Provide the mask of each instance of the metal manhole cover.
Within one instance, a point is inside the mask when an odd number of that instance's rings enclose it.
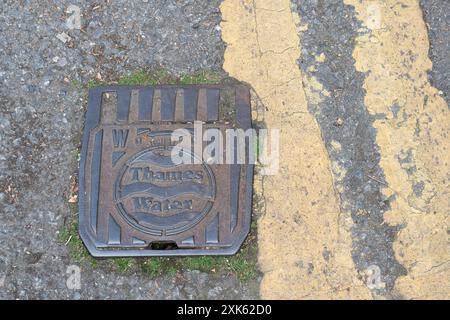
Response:
[[[251,129],[249,89],[244,86],[195,85],[191,86],[148,86],[144,87],[116,86],[98,87],[90,90],[83,138],[79,182],[79,232],[92,256],[150,256],[173,255],[217,255],[234,254],[240,247],[250,228],[253,167],[248,161],[243,164],[205,160],[204,149],[217,138],[208,137],[210,131],[225,138],[229,129]],[[177,147],[184,136],[176,140],[172,135],[180,129],[192,135],[192,147],[181,149]],[[200,124],[203,139],[200,143],[202,150],[196,150],[195,138]],[[180,162],[173,158],[174,149],[180,157],[191,161]],[[248,141],[244,148],[249,152]],[[237,153],[235,147],[232,152]]]

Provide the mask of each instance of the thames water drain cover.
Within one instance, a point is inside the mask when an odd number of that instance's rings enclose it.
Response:
[[[251,129],[249,89],[244,86],[195,85],[191,86],[148,86],[142,87],[120,86],[97,87],[90,90],[82,146],[79,182],[79,230],[82,239],[93,256],[227,255],[236,253],[247,235],[250,228],[253,167],[248,155],[243,157],[249,161],[237,161],[239,135],[234,133]],[[221,151],[231,139],[236,144],[226,150]],[[250,152],[249,142],[245,139],[244,150]]]

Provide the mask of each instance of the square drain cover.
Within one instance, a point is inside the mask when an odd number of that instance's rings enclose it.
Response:
[[[82,146],[79,181],[79,231],[82,239],[92,255],[101,257],[126,256],[213,255],[235,254],[249,232],[251,216],[253,165],[247,161],[243,164],[224,164],[198,157],[216,138],[208,137],[209,132],[221,133],[225,142],[228,129],[251,129],[250,95],[248,88],[241,85],[195,85],[191,86],[113,86],[97,87],[90,90]],[[190,134],[198,132],[199,125],[205,134],[200,136],[201,153],[193,151],[198,144],[192,143],[192,149],[185,149],[180,153],[193,161],[175,162],[172,153],[177,144],[172,137],[173,130],[182,129]],[[246,151],[250,150],[248,141],[244,143]],[[192,141],[197,138],[192,134]]]

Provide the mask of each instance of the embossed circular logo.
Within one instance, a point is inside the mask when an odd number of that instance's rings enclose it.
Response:
[[[209,166],[204,163],[195,165],[173,164],[171,157],[171,147],[156,146],[137,153],[128,160],[119,171],[116,179],[114,197],[117,208],[126,221],[134,227],[144,232],[152,234],[174,235],[191,228],[204,218],[211,208],[215,197],[215,181],[214,176]]]

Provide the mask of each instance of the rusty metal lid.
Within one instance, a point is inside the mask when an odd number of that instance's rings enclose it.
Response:
[[[193,152],[188,156],[197,160],[192,163],[174,163],[171,156],[174,146],[171,136],[174,130],[185,129],[192,133],[194,129],[194,121],[202,121],[204,130],[212,128],[220,131],[225,138],[227,129],[240,128],[245,130],[251,128],[249,89],[241,85],[193,85],[189,86],[115,86],[97,87],[90,90],[82,146],[79,182],[79,233],[91,255],[100,257],[129,256],[207,255],[224,255],[236,253],[250,229],[253,164],[216,164],[206,163]]]

